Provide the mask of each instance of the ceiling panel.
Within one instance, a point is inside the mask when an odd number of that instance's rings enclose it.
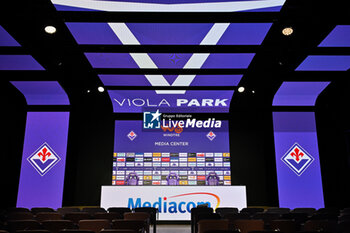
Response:
[[[25,97],[26,101],[28,105],[70,105],[68,97],[66,93],[57,81],[13,81],[11,82]]]
[[[330,82],[283,82],[281,86],[278,90],[274,97],[273,102],[273,106],[314,106],[317,98],[322,91],[328,86]]]
[[[0,70],[44,70],[44,68],[30,55],[0,55]]]
[[[179,53],[175,54],[165,53],[96,53],[85,53],[85,54],[93,68],[125,68],[160,69],[217,69],[219,68],[224,69],[247,68],[249,65],[255,54],[249,53],[233,54],[197,53],[193,54],[187,53]]]
[[[273,23],[85,23],[65,23],[68,27],[78,44],[89,44],[142,45],[231,45],[257,45],[261,44],[272,24]]]
[[[128,12],[132,11],[143,12],[226,12],[249,11],[257,12],[264,11],[264,12],[279,11],[286,0],[234,0],[236,1],[228,0],[155,0],[110,0],[106,1],[92,0],[79,1],[75,0],[51,0],[51,1],[59,11],[111,11]]]
[[[180,75],[183,77],[186,79],[192,79],[190,86],[237,86],[241,79],[243,75]],[[105,86],[152,86],[145,75],[118,75],[98,75]],[[179,75],[161,75],[166,79],[169,84],[173,84]],[[149,77],[150,75],[146,75]]]
[[[1,26],[0,26],[0,46],[20,46],[20,44]]]
[[[296,70],[303,71],[345,71],[349,69],[350,67],[350,56],[328,55],[313,55],[309,56],[298,66]]]
[[[350,47],[350,25],[337,25],[327,37],[320,43],[319,47]]]

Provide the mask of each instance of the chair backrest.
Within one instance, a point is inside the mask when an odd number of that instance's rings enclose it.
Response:
[[[21,207],[11,207],[13,208],[8,208],[7,211],[7,213],[18,212],[29,212],[31,211],[27,208]]]
[[[59,213],[55,212],[39,212],[38,214],[37,212],[35,219],[39,221],[40,222],[47,220],[61,220],[63,219],[63,215]]]
[[[40,224],[38,221],[34,220],[13,220],[7,222],[9,231],[11,233],[13,233],[20,230],[37,230],[42,229]]]
[[[140,220],[145,222],[144,228],[147,233],[149,233],[150,229],[150,219],[151,217],[149,213],[143,212],[139,212],[135,213],[124,213],[124,219],[127,220]]]
[[[113,212],[108,213],[106,212],[107,213],[102,212],[98,212],[94,214],[93,214],[92,218],[95,219],[108,219],[110,222],[115,219],[123,219],[123,215],[119,214],[121,213]]]
[[[41,222],[43,229],[49,230],[52,233],[59,233],[61,230],[66,229],[76,229],[77,227],[72,221],[68,220],[46,220]]]
[[[219,214],[215,213],[207,213],[203,212],[205,213],[198,213],[195,218],[194,223],[194,232],[198,232],[198,222],[202,220],[217,220],[221,219],[221,216]]]
[[[145,227],[145,221],[141,220],[121,220],[117,219],[112,221],[112,228],[115,229],[128,229],[135,230],[138,232],[143,231]]]
[[[290,212],[292,213],[283,214],[281,215],[281,219],[288,219],[293,220],[299,224],[303,223],[307,221],[309,217],[307,216],[310,216],[306,213],[294,213]]]
[[[200,220],[198,223],[198,233],[203,233],[209,230],[229,230],[229,221],[224,219],[217,220],[211,219],[207,219],[205,220]]]
[[[205,231],[205,233],[239,233],[239,231],[233,230],[207,230],[209,231]]]
[[[17,233],[51,233],[51,232],[47,230],[43,230],[37,229],[39,230],[19,230],[15,232]]]
[[[71,213],[67,213],[64,215],[64,219],[73,221],[74,223],[79,224],[77,223],[81,220],[89,219],[91,218],[91,214],[86,212],[73,212]]]
[[[122,214],[122,215],[127,212],[132,212],[130,208],[124,207],[110,207],[109,209],[108,207],[108,212],[116,212]]]
[[[334,214],[339,215],[340,211],[339,208],[335,208],[336,207],[332,208],[321,208],[316,211],[316,213],[321,213]]]
[[[80,208],[76,207],[61,207],[63,208],[59,208],[58,207],[57,212],[63,214],[74,212],[79,212],[81,211]]]
[[[317,213],[316,211],[316,213],[311,216],[310,215],[310,220],[328,220],[337,221],[338,219],[338,214],[332,213]]]
[[[227,213],[221,218],[226,219],[227,219],[231,221],[232,219],[232,221],[238,219],[251,219],[251,215],[248,213]]]
[[[96,232],[94,233],[98,233],[103,229],[107,229],[111,228],[111,225],[109,220],[105,219],[90,219],[86,220],[80,220],[78,224],[80,230],[90,230]]]
[[[260,219],[264,221],[266,223],[264,224],[269,224],[270,221],[279,219],[281,216],[281,214],[277,213],[269,213],[265,212],[261,213],[262,212],[258,213],[257,213],[252,216],[252,219]]]
[[[100,232],[103,233],[138,233],[138,231],[130,229],[104,229]]]
[[[135,213],[124,213],[124,219],[135,220],[140,220],[147,221],[149,224],[150,220],[150,214],[145,212],[139,212]]]
[[[10,212],[11,213],[8,213],[7,218],[8,222],[10,220],[32,220],[34,219],[34,215],[30,212]]]
[[[196,216],[200,213],[213,213],[213,208],[209,207],[195,207],[191,209],[191,233],[195,233],[196,220]]]
[[[137,212],[145,212],[150,214],[150,222],[151,224],[155,224],[157,219],[157,212],[158,212],[157,208],[151,207],[138,207],[140,208],[135,208],[134,211]]]
[[[270,208],[269,208],[264,212],[268,213],[272,213],[285,214],[290,212],[290,208],[273,207],[272,207]]]
[[[293,220],[288,220],[282,219],[284,220],[272,220],[269,225],[270,229],[275,231],[279,231],[285,233],[292,233],[297,232],[298,228],[296,222]]]
[[[319,231],[332,232],[336,232],[337,230],[337,225],[336,221],[322,220],[309,220],[307,221],[306,221],[303,227],[303,231]]]
[[[94,233],[94,231],[88,230],[72,229],[64,229],[59,232],[60,233]]]
[[[220,207],[215,209],[215,213],[221,214],[220,215],[222,218],[225,214],[230,213],[238,213],[238,208],[230,207]]]
[[[291,210],[291,213],[305,213],[309,215],[311,215],[316,212],[316,209],[314,208],[293,208],[295,209]]]
[[[248,220],[236,220],[233,222],[234,228],[238,230],[242,233],[247,233],[251,231],[263,231],[264,229],[264,221],[262,220],[258,220],[250,219]]]
[[[98,207],[84,207],[86,208],[82,208],[83,213],[84,212],[87,212],[91,214],[93,214],[97,212],[107,212],[104,208]]]
[[[196,220],[198,224],[198,221],[203,220],[210,220],[208,219],[216,220],[221,219],[221,216],[217,213],[198,213],[197,217],[196,215]]]
[[[350,213],[350,207],[349,209],[348,207],[343,209],[339,212],[345,214]]]
[[[350,220],[346,220],[348,221],[342,221],[338,222],[338,232],[350,232]]]
[[[40,212],[55,212],[55,210],[51,208],[47,207],[35,207],[31,208],[31,213],[33,213],[35,215]]]
[[[350,213],[348,214],[341,214],[338,218],[338,222],[345,221],[350,221]]]
[[[252,215],[259,212],[264,212],[264,208],[256,207],[246,207],[248,208],[244,208],[239,212],[242,213],[250,213],[248,214]]]

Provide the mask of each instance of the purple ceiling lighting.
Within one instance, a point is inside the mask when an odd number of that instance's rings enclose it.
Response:
[[[136,43],[134,40],[126,40],[120,39],[128,36],[127,33],[132,33],[135,37],[139,45],[200,45],[202,41],[213,27],[214,23],[87,23],[76,22],[72,23],[65,23],[68,27],[78,44],[101,44],[132,45]],[[260,45],[265,37],[272,24],[270,23],[230,23],[228,24],[220,24],[225,26],[224,32],[220,39],[215,43],[218,45]],[[120,29],[125,26],[125,31]]]
[[[0,55],[0,70],[44,70],[44,68],[30,55]],[[2,46],[15,47],[20,47],[20,45],[4,28],[0,26],[0,47]]]
[[[296,70],[299,71],[345,71],[349,69],[350,67],[350,56],[326,55],[328,56],[318,55],[311,55],[313,56],[308,56],[299,66]]]
[[[237,86],[241,79],[243,75],[196,75],[192,82],[190,86]],[[150,82],[146,79],[145,75],[116,75],[98,75],[105,86],[151,86]],[[179,75],[163,75],[170,85],[177,79]],[[182,75],[185,76],[192,76],[190,75]]]
[[[30,55],[0,55],[0,70],[44,70],[44,68]]]
[[[50,0],[55,6],[57,10],[68,11],[102,11],[147,12],[237,12],[241,11],[262,12],[260,11],[267,12],[279,11],[286,0],[266,0],[262,1],[242,0],[203,0],[199,1],[195,0],[128,0],[124,1],[116,0],[103,1],[95,0],[78,1],[72,0]]]
[[[244,69],[248,67],[255,54],[250,53],[230,54],[213,54],[198,53],[194,54],[184,53],[171,54],[167,53],[125,53],[84,53],[93,67],[94,68],[141,68],[168,69],[166,68],[175,69],[210,69],[214,68],[219,69]]]
[[[273,106],[314,106],[317,98],[320,93],[328,86],[330,82],[283,82],[281,86],[275,95],[273,101]]]
[[[13,81],[11,82],[25,97],[26,101],[28,105],[69,105],[70,103],[68,97],[66,93],[57,81]]]
[[[319,47],[349,47],[350,45],[350,25],[337,25],[333,30],[320,44]]]
[[[11,46],[18,47],[21,45],[4,29],[1,25],[0,28],[0,46]]]

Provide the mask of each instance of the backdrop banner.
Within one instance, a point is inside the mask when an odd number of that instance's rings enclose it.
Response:
[[[320,208],[324,207],[324,203],[321,174],[317,138],[315,118],[314,112],[273,112],[276,163],[279,199],[279,203],[280,207],[296,208],[299,207],[309,207]]]
[[[68,132],[69,112],[27,112],[27,118],[21,169],[18,193],[17,202],[17,207],[24,207],[28,208],[37,207],[45,207],[58,208],[62,206],[63,187],[64,183],[65,166]]]

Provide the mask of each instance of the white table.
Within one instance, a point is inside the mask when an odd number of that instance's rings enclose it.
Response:
[[[240,209],[247,207],[246,196],[246,186],[102,186],[101,191],[101,207],[107,209],[110,207],[128,207],[131,209],[139,207],[156,207],[159,211],[159,220],[190,220],[190,210],[199,204],[208,203],[212,208],[223,207],[236,207]]]

